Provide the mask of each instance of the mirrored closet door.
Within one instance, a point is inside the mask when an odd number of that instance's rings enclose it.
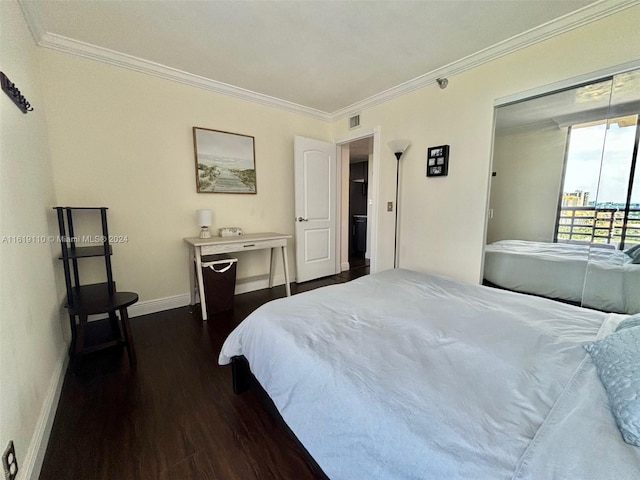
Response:
[[[485,284],[602,310],[623,313],[640,313],[640,253],[635,257],[634,247],[640,244],[640,164],[637,169],[638,153],[640,101],[640,71],[633,71],[496,108],[493,163],[484,270]]]

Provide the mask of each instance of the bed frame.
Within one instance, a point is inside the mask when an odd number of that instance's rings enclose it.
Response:
[[[573,301],[554,297],[550,297],[529,292],[523,292],[510,289],[493,283],[483,278],[482,285],[503,290],[521,294],[528,295],[551,300],[571,305],[594,310],[601,311],[597,309],[585,306],[582,306],[580,302]]]
[[[239,394],[251,389],[256,393],[262,405],[280,425],[287,433],[294,442],[317,479],[324,480],[330,480],[293,432],[288,426],[280,414],[272,400],[259,382],[251,372],[248,360],[243,356],[236,356],[232,358],[232,380],[234,393]]]

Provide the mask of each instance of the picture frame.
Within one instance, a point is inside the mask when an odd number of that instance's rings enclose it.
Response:
[[[193,126],[196,185],[197,193],[220,193],[257,194],[255,157],[255,138],[251,136],[235,133],[198,127]]]
[[[427,162],[426,177],[435,177],[446,176],[448,175],[449,145],[442,145],[435,147],[431,147],[427,149]]]

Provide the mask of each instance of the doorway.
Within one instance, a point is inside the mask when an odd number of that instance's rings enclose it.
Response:
[[[366,269],[366,273],[377,273],[377,239],[379,177],[380,127],[338,138],[332,143],[315,139],[295,136],[294,146],[295,221],[296,229],[296,282],[302,282],[350,270],[349,255],[349,237],[353,226],[350,222],[349,207],[350,162],[351,144],[355,144],[353,149],[356,154],[358,146],[366,145],[367,159],[366,214],[366,226],[364,256],[360,258],[357,267]],[[356,142],[367,138],[362,144]],[[364,225],[359,225],[361,233]]]
[[[341,271],[350,271],[366,269],[367,274],[370,267],[371,251],[372,225],[371,219],[373,200],[369,190],[372,178],[373,148],[373,135],[342,144],[341,167],[342,175],[341,198],[341,209],[342,213],[341,232]]]

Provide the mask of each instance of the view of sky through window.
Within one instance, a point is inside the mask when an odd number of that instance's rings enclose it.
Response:
[[[609,125],[608,131],[606,123],[592,124],[585,126],[574,126],[571,131],[567,156],[567,162],[563,189],[565,193],[580,191],[589,193],[589,204],[624,204],[626,199],[629,177],[636,132],[635,122],[630,125],[626,122],[621,122],[622,127],[614,120]],[[640,172],[636,172],[631,203],[640,205]]]

